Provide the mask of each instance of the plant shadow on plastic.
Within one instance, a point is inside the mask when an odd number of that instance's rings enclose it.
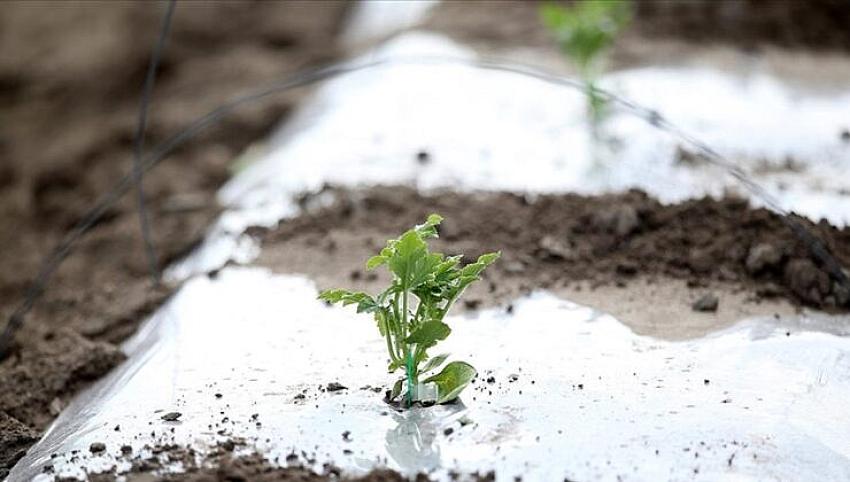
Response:
[[[484,269],[499,258],[500,252],[483,254],[473,263],[462,265],[462,255],[450,256],[430,252],[427,240],[438,237],[437,227],[444,218],[432,213],[424,223],[409,230],[396,239],[389,240],[379,254],[369,259],[366,266],[371,270],[385,265],[392,275],[392,281],[389,287],[377,296],[341,289],[332,289],[321,292],[318,298],[333,304],[356,305],[357,313],[369,313],[373,315],[380,333],[385,338],[389,359],[388,372],[403,371],[405,376],[396,381],[387,397],[389,402],[394,402],[401,397],[405,406],[409,407],[418,402],[424,404],[453,402],[478,373],[471,364],[461,361],[453,361],[443,366],[449,355],[444,353],[431,357],[428,351],[451,334],[451,329],[444,321],[445,316],[467,287],[479,279]],[[442,366],[439,372],[428,375]]]

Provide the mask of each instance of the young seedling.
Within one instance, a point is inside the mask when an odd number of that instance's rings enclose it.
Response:
[[[443,321],[446,315],[465,289],[478,279],[485,268],[499,258],[499,252],[485,254],[479,257],[476,262],[461,266],[462,255],[446,257],[442,254],[430,252],[426,240],[438,237],[437,227],[444,218],[432,213],[424,223],[405,232],[397,239],[389,240],[380,253],[367,261],[366,268],[371,270],[386,265],[393,278],[389,287],[377,296],[341,289],[332,289],[321,292],[319,298],[330,303],[355,304],[359,313],[372,313],[379,331],[385,339],[390,361],[388,367],[390,374],[400,369],[406,375],[394,384],[389,399],[394,400],[404,393],[404,400],[408,407],[419,400],[420,377],[439,368],[448,357],[448,353],[430,357],[428,351],[451,334],[451,328]],[[422,380],[422,384],[435,384],[437,393],[436,404],[454,400],[476,375],[476,370],[469,363],[454,361],[445,365],[441,371]]]
[[[545,4],[540,7],[540,14],[543,22],[554,34],[561,50],[576,66],[582,79],[587,86],[588,108],[593,125],[598,124],[604,115],[605,99],[599,94],[596,86],[597,78],[603,67],[605,54],[612,45],[617,35],[630,21],[630,6],[627,0],[585,0],[568,7],[554,4]]]

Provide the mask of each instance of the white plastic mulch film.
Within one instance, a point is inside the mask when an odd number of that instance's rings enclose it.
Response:
[[[495,471],[500,481],[522,476],[527,480],[609,480],[619,475],[628,480],[847,480],[850,475],[850,418],[840,417],[850,396],[850,341],[839,327],[848,320],[828,317],[754,320],[700,340],[670,343],[636,335],[614,318],[541,292],[516,301],[510,310],[490,309],[469,317],[449,317],[454,333],[440,348],[475,364],[481,376],[463,395],[461,403],[397,413],[371,387],[386,387],[391,380],[385,373],[385,346],[369,317],[317,302],[314,284],[300,277],[275,275],[258,268],[226,268],[215,279],[196,277],[127,345],[131,360],[70,405],[41,443],[16,468],[11,480],[28,480],[50,463],[57,474],[73,475],[111,468],[124,443],[145,455],[144,444],[192,444],[201,451],[219,441],[242,436],[272,460],[298,454],[298,464],[311,459],[319,471],[325,462],[354,474],[385,465],[412,474],[425,471],[442,480],[451,472]],[[87,456],[93,442],[106,443],[108,456]],[[162,421],[160,416],[173,410],[182,413],[179,423]],[[349,388],[334,392],[319,389],[334,381]],[[81,454],[76,463],[70,461],[76,449]]]

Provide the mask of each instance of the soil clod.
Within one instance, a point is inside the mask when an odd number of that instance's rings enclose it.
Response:
[[[802,299],[814,304],[821,305],[824,301],[825,297],[830,291],[831,286],[829,276],[824,272],[818,269],[814,263],[808,259],[795,259],[788,263],[785,269],[785,281],[794,293]]]
[[[709,293],[702,296],[693,303],[692,308],[694,311],[701,312],[716,312],[719,304],[719,300],[717,296],[713,294]]]
[[[169,422],[173,422],[177,421],[181,418],[182,414],[181,412],[168,412],[161,417],[162,420]]]
[[[335,392],[343,390],[347,390],[347,387],[337,382],[332,382],[328,384],[327,383],[326,390],[329,392]]]
[[[598,230],[615,234],[620,237],[625,237],[638,229],[640,223],[637,209],[633,205],[627,204],[620,204],[608,209],[604,209],[595,213],[592,219],[592,226]]]
[[[574,259],[575,255],[566,242],[553,236],[547,235],[539,241],[539,247],[548,258],[562,260],[569,260]]]
[[[771,269],[776,267],[782,259],[782,252],[770,243],[760,243],[753,246],[749,252],[746,261],[746,269],[752,274],[756,274],[766,269]]]
[[[431,159],[431,157],[428,151],[422,150],[418,152],[417,151],[416,158],[417,162],[421,165],[426,165],[430,163]]]
[[[25,425],[14,418],[0,411],[0,478],[3,478],[3,472],[11,468],[18,460],[24,456],[29,445],[35,442],[38,438],[38,434]]]

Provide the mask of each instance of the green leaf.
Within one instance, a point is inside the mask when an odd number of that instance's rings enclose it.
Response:
[[[368,270],[374,269],[382,265],[387,262],[387,258],[383,256],[378,255],[372,257],[367,261],[366,266]]]
[[[412,230],[405,233],[398,241],[395,246],[395,252],[388,262],[390,270],[399,280],[403,291],[413,289],[432,278],[434,269],[443,261],[442,255],[428,253],[427,246],[416,231]]]
[[[483,264],[485,267],[490,265],[500,258],[502,252],[493,252],[489,253],[486,253],[480,256],[477,261],[478,264]]]
[[[411,287],[410,280],[415,273],[418,260],[426,254],[427,246],[416,231],[410,230],[403,234],[395,245],[395,251],[392,257],[388,261],[389,268],[395,276],[399,278],[403,287],[408,290]]]
[[[492,253],[487,253],[480,256],[477,261],[462,268],[461,273],[461,277],[477,277],[488,266],[497,260],[500,256],[500,252],[496,252]]]
[[[329,289],[323,291],[319,293],[318,299],[326,301],[330,303],[336,303],[340,301],[343,294],[349,291],[342,289]]]
[[[376,322],[377,326],[382,337],[386,337],[387,333],[389,330],[387,319],[387,314],[383,310],[379,310],[374,315]]]
[[[454,400],[460,393],[472,380],[477,375],[477,371],[469,364],[464,362],[456,361],[448,364],[437,374],[424,380],[424,383],[436,383],[438,390],[437,404],[445,403]]]
[[[370,258],[366,264],[367,269],[370,270],[374,269],[388,262],[395,252],[394,246],[399,240],[387,240],[387,246],[383,248],[379,254]]]
[[[404,366],[404,361],[402,360],[399,360],[395,361],[391,361],[388,365],[388,373],[391,373]]]
[[[353,304],[357,304],[357,313],[370,312],[375,312],[381,308],[374,299],[366,293],[349,291],[344,289],[332,289],[323,291],[319,294],[318,298],[333,304],[340,303],[344,306]]]
[[[431,213],[428,217],[426,221],[426,225],[433,226],[439,225],[444,219],[441,215],[435,213]]]
[[[397,398],[401,394],[403,387],[404,379],[398,379],[393,386],[390,395],[389,400],[391,401]]]
[[[449,355],[448,353],[444,353],[431,358],[425,364],[419,371],[421,373],[425,373],[430,371],[438,367],[447,359]]]
[[[443,217],[438,214],[430,214],[427,219],[425,223],[421,225],[417,225],[414,229],[420,236],[423,239],[434,238],[438,237],[438,232],[436,228],[442,221]]]
[[[457,288],[458,293],[462,292],[467,286],[480,278],[480,274],[490,265],[500,257],[500,252],[482,254],[475,263],[472,263],[462,268],[460,272],[460,279]]]
[[[450,327],[441,321],[431,320],[423,323],[410,334],[404,341],[411,344],[415,343],[421,345],[430,346],[441,340],[446,339],[451,332]]]
[[[433,270],[435,283],[440,284],[447,283],[459,276],[458,270],[457,268],[463,255],[456,255],[458,256],[453,256],[443,259]]]

